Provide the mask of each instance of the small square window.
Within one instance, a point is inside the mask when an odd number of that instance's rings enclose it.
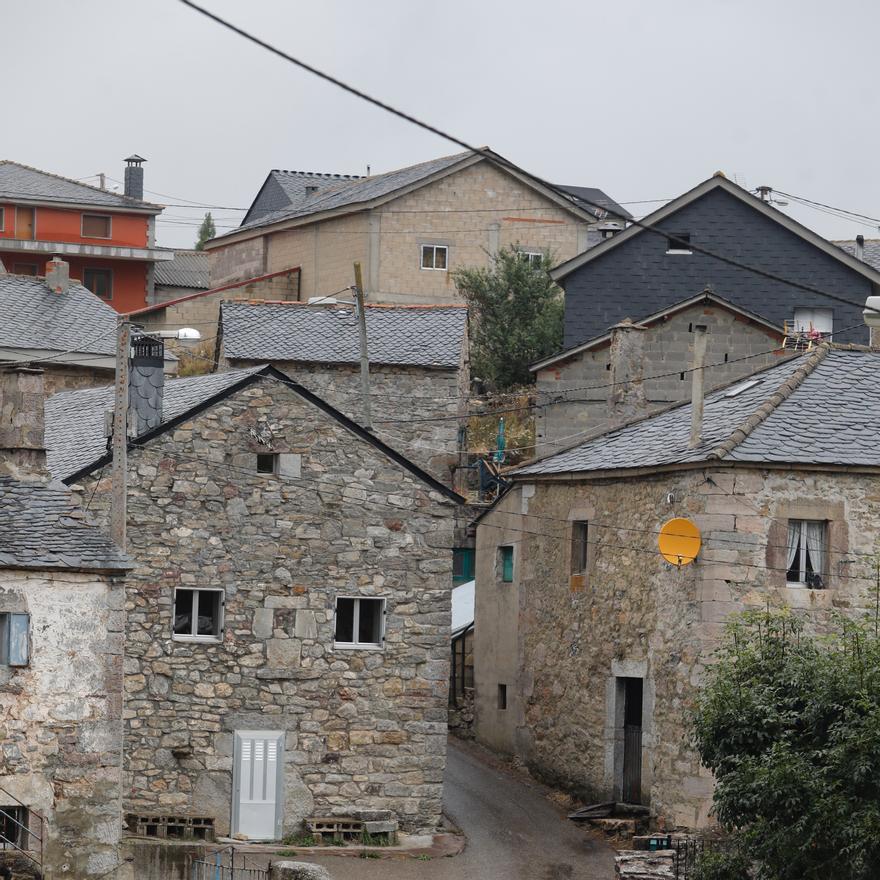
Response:
[[[175,590],[173,616],[173,639],[180,640],[218,641],[222,638],[224,596],[223,591],[219,589],[185,589],[179,588]]]
[[[667,253],[675,253],[688,254],[692,253],[690,248],[691,238],[691,234],[687,232],[672,232],[667,239]]]
[[[35,264],[19,263],[15,263],[12,270],[13,274],[19,275],[34,276],[38,275],[38,266]]]
[[[82,214],[82,237],[87,238],[102,238],[109,239],[111,235],[112,224],[111,217],[107,215]]]
[[[827,522],[790,519],[788,525],[787,564],[786,582],[791,585],[804,586],[814,589],[820,589],[825,586],[824,575],[826,568],[827,544]]]
[[[381,648],[384,640],[385,599],[371,598],[338,597],[336,601],[335,629],[334,642],[336,647],[353,648]]]
[[[520,259],[529,264],[529,266],[536,269],[540,269],[543,266],[544,256],[543,252],[537,251],[520,250],[519,253]]]
[[[573,521],[572,525],[571,548],[571,574],[582,574],[586,572],[588,555],[588,521]]]
[[[29,662],[29,628],[30,616],[26,613],[17,613],[5,612],[0,614],[0,665],[18,667],[27,666]]]
[[[499,683],[498,686],[498,710],[507,710],[507,685]]]
[[[474,579],[474,573],[475,551],[473,548],[453,548],[453,584],[459,584],[467,582]]]
[[[499,567],[502,582],[508,583],[513,581],[514,559],[514,550],[513,546],[501,546],[499,549]]]
[[[256,469],[258,474],[268,474],[273,475],[277,473],[278,461],[278,455],[275,453],[258,453],[256,456]]]
[[[443,271],[447,270],[448,263],[447,258],[448,254],[448,250],[447,246],[433,245],[421,245],[421,268],[429,270],[438,270]]]
[[[86,267],[83,272],[83,285],[94,294],[105,299],[111,299],[112,295],[113,277],[112,270],[105,268],[92,268]]]

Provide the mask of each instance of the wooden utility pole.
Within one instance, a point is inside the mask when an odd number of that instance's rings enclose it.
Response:
[[[367,342],[366,319],[361,264],[356,261],[354,267],[356,309],[359,323],[360,358],[361,370],[361,385],[363,402],[364,422],[364,427],[371,429],[370,385],[369,374],[369,363]]]
[[[110,531],[113,540],[123,552],[126,548],[127,492],[127,455],[129,392],[129,368],[131,325],[122,318],[118,323],[117,334],[115,395],[112,436],[112,490]]]

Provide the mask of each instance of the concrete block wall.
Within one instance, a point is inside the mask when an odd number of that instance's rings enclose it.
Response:
[[[704,303],[692,306],[651,325],[644,331],[642,372],[646,414],[676,402],[689,401],[691,393],[691,375],[688,371],[693,365],[693,326],[701,323],[708,327],[705,381],[707,389],[724,385],[778,362],[780,355],[772,352],[782,343],[782,327],[776,335],[768,328],[717,304]],[[542,398],[555,402],[536,411],[536,431],[537,455],[542,456],[577,442],[579,438],[610,426],[608,398],[612,390],[609,345],[605,343],[536,372],[536,387]]]

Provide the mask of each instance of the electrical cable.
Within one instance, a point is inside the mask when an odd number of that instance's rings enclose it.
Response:
[[[183,4],[216,23],[271,53],[358,98],[458,146],[467,151],[481,155],[497,166],[524,176],[548,190],[558,197],[570,202],[575,199],[570,194],[485,148],[479,148],[465,141],[390,105],[343,81],[287,53],[190,0],[178,0]],[[866,308],[865,304],[792,280],[711,251],[695,243],[678,238],[674,234],[638,220],[632,220],[632,224],[644,230],[652,232],[674,243],[753,274],[855,307],[861,310]],[[625,220],[629,219],[598,203],[582,197],[577,197],[575,202],[602,211],[605,215]]]

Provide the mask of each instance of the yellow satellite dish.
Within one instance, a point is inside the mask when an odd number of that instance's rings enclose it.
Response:
[[[701,535],[697,526],[688,519],[680,518],[675,518],[668,521],[661,527],[658,537],[659,550],[666,561],[677,566],[685,565],[694,561],[698,554],[701,546]]]

